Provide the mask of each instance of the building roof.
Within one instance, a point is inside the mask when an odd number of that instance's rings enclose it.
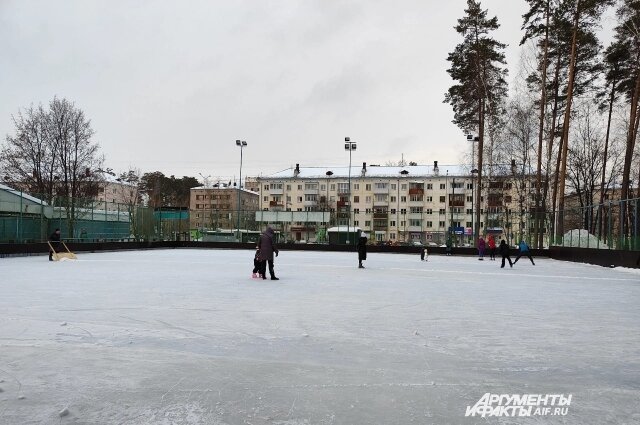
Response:
[[[19,197],[21,197],[37,204],[48,205],[47,202],[29,195],[26,193],[12,188],[3,184],[0,184],[0,190],[2,190],[13,194]]]
[[[442,177],[447,176],[447,171],[449,176],[469,176],[469,166],[453,165],[442,165],[438,164],[438,174],[435,174],[433,165],[397,166],[385,166],[367,165],[366,170],[365,177],[395,178],[404,176],[405,180],[413,177]],[[333,173],[330,178],[349,178],[349,166],[343,166],[341,167],[299,167],[299,173],[295,176],[295,168],[293,167],[268,175],[262,176],[261,179],[282,179],[295,178],[318,179],[326,179],[328,170]],[[351,178],[357,178],[362,176],[362,165],[351,165]],[[408,172],[405,175],[400,173],[404,171]]]
[[[210,186],[208,187],[203,185],[203,186],[194,187],[189,190],[223,190],[238,191],[237,187],[221,186]],[[241,190],[243,192],[255,195],[259,195],[259,193],[251,190],[249,190],[243,187]]]

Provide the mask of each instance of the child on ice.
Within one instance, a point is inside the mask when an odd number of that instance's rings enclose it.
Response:
[[[428,252],[426,247],[423,247],[420,252],[420,255],[421,261],[428,261]]]
[[[252,278],[262,278],[262,276],[260,272],[261,270],[260,250],[259,247],[256,247],[256,251],[253,262],[254,268],[253,266]]]

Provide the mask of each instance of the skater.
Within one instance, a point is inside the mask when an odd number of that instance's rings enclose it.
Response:
[[[261,268],[260,272],[262,279],[266,279],[266,269],[268,264],[271,280],[280,280],[275,276],[274,267],[274,252],[277,258],[279,251],[275,246],[273,241],[274,235],[274,231],[269,225],[259,238],[258,243],[259,254],[258,255],[261,262]]]
[[[505,268],[505,259],[508,260],[510,267],[513,267],[513,264],[510,258],[509,253],[509,247],[506,243],[504,239],[501,239],[499,248],[499,252],[502,257],[502,261],[501,268]]]
[[[363,260],[364,262],[367,258],[367,246],[366,248],[367,241],[367,237],[366,237],[364,232],[362,232],[358,241],[357,246],[359,264],[358,268],[365,268],[362,263]]]
[[[488,239],[489,250],[490,256],[490,260],[494,261],[495,259],[496,246],[495,239],[493,235],[490,235]]]
[[[423,247],[420,252],[420,255],[421,261],[428,261],[428,251],[426,247]]]
[[[252,278],[260,278],[262,277],[261,273],[261,269],[260,250],[259,246],[256,246],[256,251],[253,262],[254,265],[252,274]]]
[[[535,266],[535,264],[530,252],[530,250],[528,244],[523,240],[521,240],[519,244],[519,252],[514,261],[513,264],[516,264],[520,257],[524,255],[528,257],[533,265]]]
[[[481,236],[478,241],[478,250],[479,256],[478,260],[484,260],[485,242],[485,241]]]
[[[49,238],[50,243],[53,248],[53,249],[57,249],[59,247],[61,239],[60,233],[60,229],[56,228]],[[49,253],[49,261],[53,261],[53,256],[54,252],[50,248]]]
[[[450,237],[449,237],[446,242],[446,249],[445,249],[447,257],[452,255],[452,247],[453,243]]]

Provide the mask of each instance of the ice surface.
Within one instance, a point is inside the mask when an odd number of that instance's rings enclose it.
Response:
[[[0,424],[403,424],[542,423],[575,424],[639,423],[640,367],[640,275],[607,268],[536,258],[536,267],[524,258],[512,269],[499,269],[499,263],[470,257],[429,256],[429,262],[420,262],[419,255],[369,254],[365,269],[357,269],[356,253],[282,251],[275,263],[279,281],[251,279],[253,251],[177,249],[80,254],[77,261],[49,262],[45,256],[0,259],[0,406]],[[567,416],[520,418],[465,418],[465,407],[473,405],[487,392],[501,394],[573,394]]]

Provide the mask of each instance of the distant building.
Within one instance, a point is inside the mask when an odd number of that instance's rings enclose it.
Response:
[[[371,235],[371,239],[380,242],[402,242],[443,243],[451,231],[458,244],[471,243],[475,218],[476,192],[473,187],[477,177],[465,167],[457,165],[439,165],[435,160],[433,165],[395,166],[374,166],[336,167],[296,167],[258,178],[261,210],[279,214],[258,216],[258,221],[263,221],[290,236],[292,240],[319,241],[325,237],[327,228],[337,226],[358,227]],[[533,225],[527,218],[534,198],[535,180],[532,175],[520,180],[511,175],[487,176],[486,171],[483,177],[483,190],[480,228],[481,234],[492,233],[512,239],[517,234],[529,232]],[[351,201],[349,197],[349,179],[351,183]]]
[[[236,212],[240,206],[240,223],[242,229],[248,220],[255,221],[255,211],[259,209],[259,197],[257,193],[243,188],[239,190],[235,187],[222,184],[217,184],[211,187],[200,186],[190,189],[190,228],[195,229],[209,230],[226,229],[232,229],[237,227],[238,217]],[[238,194],[240,194],[240,205],[238,203]]]

